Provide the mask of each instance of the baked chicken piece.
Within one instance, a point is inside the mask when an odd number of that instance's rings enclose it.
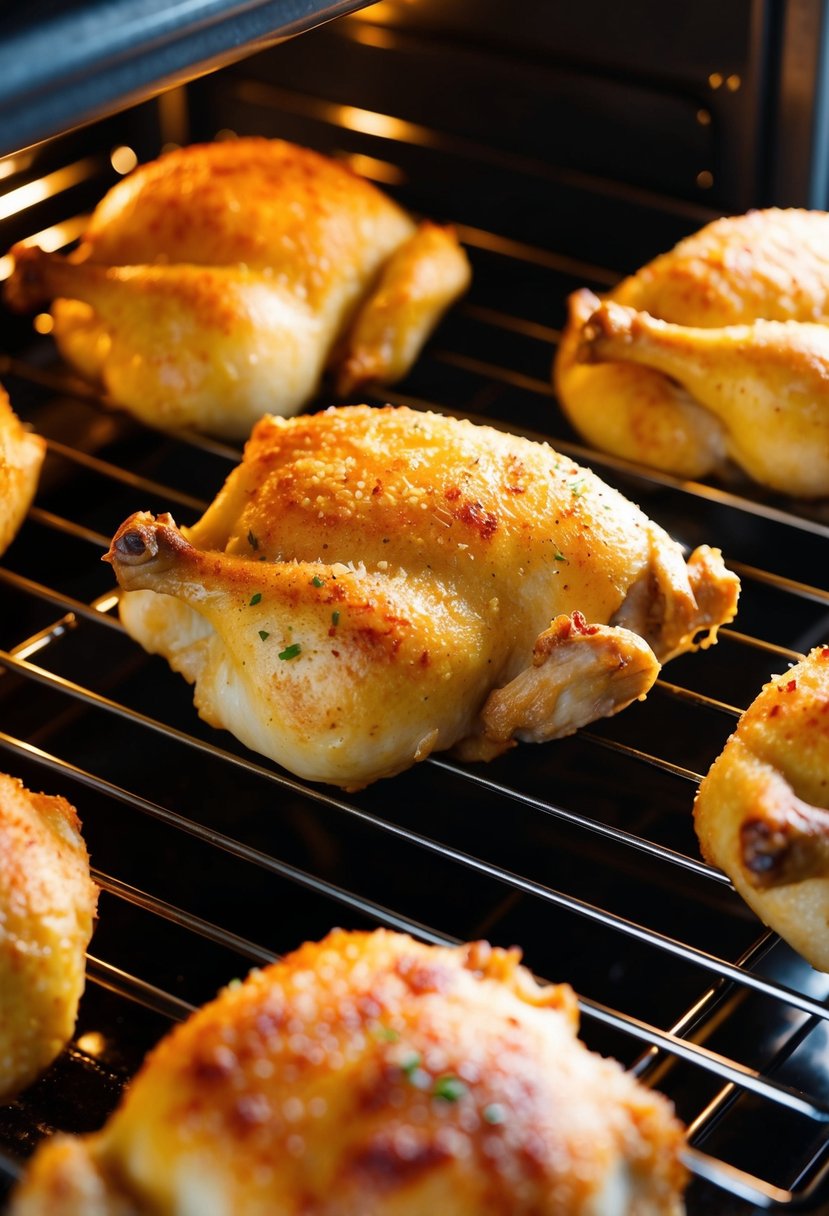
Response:
[[[239,1216],[420,1216],[429,1211],[448,1216],[673,1216],[683,1211],[682,1130],[666,1099],[637,1082],[615,1062],[592,1054],[578,1041],[576,1000],[567,985],[541,987],[520,963],[520,951],[492,948],[483,942],[452,948],[426,946],[392,932],[359,933],[336,930],[320,943],[311,943],[220,995],[173,1032],[152,1053],[102,1132],[77,1140],[61,1135],[40,1149],[11,1206],[10,1216]]]
[[[266,417],[256,426],[239,465],[198,524],[180,531],[169,515],[134,514],[120,527],[107,554],[123,590],[120,615],[129,634],[195,684],[195,704],[203,717],[303,777],[356,789],[455,744],[467,759],[494,757],[518,740],[540,741],[564,735],[645,695],[665,658],[693,647],[700,631],[706,646],[737,609],[738,579],[724,568],[719,552],[702,546],[685,563],[678,545],[640,511],[590,472],[541,444],[453,418],[401,408],[353,406],[288,420]]]
[[[91,880],[88,856],[75,811],[65,798],[31,793],[16,779],[0,773],[0,1101],[7,1100],[28,1085],[55,1059],[72,1035],[85,975],[85,952],[91,936],[98,892]]]
[[[695,804],[695,826],[705,858],[728,874],[737,890],[758,916],[819,970],[829,971],[829,646],[815,648],[803,661],[770,680],[741,718],[736,729],[700,786]]]
[[[343,165],[310,150],[277,140],[248,138],[178,149],[144,166],[117,184],[97,206],[78,250],[66,258],[23,244],[14,247],[15,269],[6,286],[7,302],[23,312],[53,300],[54,336],[64,357],[86,378],[101,384],[113,402],[160,428],[193,427],[229,437],[246,438],[254,422],[267,411],[291,415],[316,394],[325,368],[333,368],[340,394],[371,379],[389,383],[405,375],[442,312],[469,285],[469,264],[452,231],[427,222],[417,225],[399,206]]]
[[[561,404],[573,424],[595,447],[687,477],[700,477],[722,470],[730,458],[761,485],[802,498],[829,495],[829,214],[814,211],[770,209],[714,221],[619,284],[601,300],[585,288],[570,297],[568,322],[555,362],[554,377]]]
[[[45,442],[41,437],[26,430],[11,408],[7,394],[0,387],[0,555],[4,553],[18,531],[35,494],[45,453]]]

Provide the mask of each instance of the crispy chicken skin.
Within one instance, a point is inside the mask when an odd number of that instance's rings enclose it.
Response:
[[[267,417],[256,426],[242,461],[199,523],[180,531],[169,515],[134,514],[120,527],[107,556],[124,591],[120,614],[129,634],[195,684],[195,702],[203,718],[304,777],[354,788],[402,770],[430,753],[457,745],[466,758],[490,758],[520,739],[539,741],[567,734],[647,693],[664,659],[708,641],[735,612],[739,581],[724,568],[718,552],[702,546],[685,562],[678,546],[638,509],[592,474],[545,445],[436,414],[356,405],[289,420]]]
[[[520,951],[492,948],[483,942],[452,948],[425,946],[401,934],[335,931],[224,992],[169,1035],[151,1055],[102,1133],[79,1140],[59,1137],[39,1150],[9,1216],[390,1216],[548,1216],[675,1216],[683,1210],[682,1130],[665,1098],[641,1086],[615,1062],[590,1053],[578,1040],[576,1000],[567,985],[540,987],[520,962]]]
[[[45,453],[45,441],[39,436],[27,431],[13,411],[5,391],[0,387],[0,556],[4,553],[16,534],[27,512],[35,493]]]
[[[722,470],[730,459],[758,482],[780,492],[808,498],[829,494],[829,213],[815,211],[769,209],[714,221],[629,277],[601,299],[585,288],[570,296],[568,321],[555,362],[554,378],[563,410],[587,439],[601,449],[687,477],[700,477]]]
[[[390,383],[406,373],[443,311],[469,285],[469,264],[452,231],[426,221],[418,225],[389,198],[338,162],[283,141],[249,138],[179,149],[143,166],[115,186],[96,208],[79,249],[68,257],[52,255],[25,244],[14,247],[15,269],[5,288],[8,303],[23,312],[53,299],[54,336],[64,357],[85,377],[102,385],[113,402],[161,428],[190,427],[245,439],[255,421],[266,412],[292,415],[316,393],[327,365],[334,369],[338,392],[346,394],[368,379]]]
[[[704,857],[729,875],[738,891],[763,921],[783,937],[817,969],[829,972],[829,646],[815,648],[803,661],[770,680],[740,720],[736,730],[700,786],[695,805],[695,824]]]
[[[75,810],[61,797],[30,793],[19,780],[0,773],[0,1101],[7,1100],[31,1083],[55,1058],[72,1035],[85,976],[85,951],[90,939],[96,907],[97,891],[91,880],[88,856]]]

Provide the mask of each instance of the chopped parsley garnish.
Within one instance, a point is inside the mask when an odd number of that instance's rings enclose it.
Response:
[[[491,1103],[483,1109],[482,1114],[484,1121],[492,1125],[502,1124],[506,1117],[506,1112],[504,1107],[498,1103]]]
[[[247,538],[249,544],[251,548],[255,551],[259,549],[259,543],[258,539],[255,535],[252,530],[249,530]]]
[[[340,619],[340,613],[338,610],[334,610],[331,615],[332,624],[336,627],[339,623]]]
[[[320,588],[324,586],[324,579],[320,578],[319,576],[315,575],[311,580],[311,585]]]
[[[249,606],[254,606],[261,602],[262,596],[261,592],[256,592],[251,598],[249,602]]]
[[[259,630],[258,632],[261,640],[264,641],[270,636],[269,632],[264,630]]]
[[[411,1051],[399,1061],[399,1065],[402,1070],[410,1079],[419,1068],[421,1063],[421,1054],[415,1051]]]
[[[278,656],[280,660],[290,660],[296,658],[301,652],[301,647],[300,643],[293,643],[280,652]]]
[[[377,1026],[372,1032],[373,1036],[378,1040],[393,1043],[399,1040],[399,1034],[394,1028],[383,1026]]]
[[[456,1102],[468,1092],[466,1084],[458,1077],[451,1075],[445,1075],[436,1079],[432,1092],[433,1096],[449,1102]]]
[[[554,556],[555,561],[563,562],[567,560],[564,554],[560,550],[556,549]]]
[[[584,479],[581,479],[571,484],[571,492],[574,497],[578,497],[584,491],[585,485]]]

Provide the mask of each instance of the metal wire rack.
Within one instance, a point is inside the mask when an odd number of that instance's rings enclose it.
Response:
[[[159,434],[112,410],[55,363],[48,336],[0,360],[0,375],[18,412],[48,439],[48,459],[35,507],[0,568],[0,746],[3,766],[34,788],[63,793],[79,808],[102,896],[76,1038],[49,1073],[0,1115],[0,1176],[8,1186],[39,1137],[56,1127],[80,1131],[99,1125],[150,1045],[230,978],[338,925],[393,927],[435,943],[486,937],[506,946],[518,942],[536,974],[572,983],[580,995],[584,1038],[669,1094],[689,1127],[690,1213],[827,1205],[829,1162],[829,977],[816,973],[754,919],[721,873],[701,861],[689,817],[696,785],[764,680],[829,633],[825,554],[829,527],[821,512],[756,498],[744,485],[711,487],[680,482],[582,449],[557,413],[547,372],[556,335],[543,309],[580,280],[606,286],[616,274],[455,217],[476,270],[472,294],[446,321],[403,389],[373,398],[455,412],[540,435],[600,472],[689,547],[703,539],[719,545],[744,584],[739,618],[714,649],[670,663],[646,702],[561,743],[517,749],[488,766],[467,766],[440,755],[396,779],[348,796],[301,782],[197,720],[188,687],[159,660],[140,654],[118,623],[111,573],[98,559],[120,521],[135,509],[172,510],[182,523],[195,520],[240,456],[237,449],[191,434]],[[404,185],[425,137],[414,127],[395,136],[398,153],[340,122],[323,140],[382,165],[394,164]],[[97,188],[107,168],[94,156],[57,186],[61,245],[83,227],[70,195],[81,179]],[[302,99],[279,96],[302,127],[337,117]],[[278,133],[298,135],[288,118]]]

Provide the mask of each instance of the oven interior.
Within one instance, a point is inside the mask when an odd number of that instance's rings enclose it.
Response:
[[[828,637],[827,506],[768,497],[741,480],[692,485],[585,449],[558,411],[549,376],[568,292],[584,284],[600,291],[716,214],[774,200],[783,156],[761,133],[785,131],[785,90],[768,57],[783,20],[774,6],[701,4],[666,18],[663,5],[641,4],[642,46],[617,6],[525,5],[519,30],[497,2],[376,3],[0,161],[2,249],[29,237],[53,249],[72,245],[93,205],[122,172],[173,144],[252,133],[283,137],[344,159],[415,212],[455,224],[473,265],[472,290],[445,318],[406,382],[362,397],[461,414],[544,438],[597,470],[687,546],[717,544],[744,584],[738,618],[713,649],[672,661],[647,700],[562,742],[519,748],[488,765],[465,765],[441,755],[352,796],[301,782],[198,720],[187,684],[128,640],[118,624],[111,570],[99,560],[114,530],[132,510],[172,511],[180,524],[195,521],[240,456],[237,448],[190,434],[161,434],[110,408],[58,362],[45,318],[4,317],[0,375],[17,413],[48,439],[48,456],[35,506],[0,566],[0,738],[4,767],[35,789],[64,794],[79,810],[102,898],[75,1039],[43,1078],[0,1112],[0,1184],[5,1194],[40,1138],[56,1128],[79,1132],[99,1127],[152,1043],[225,982],[336,926],[400,928],[430,942],[485,939],[521,948],[537,976],[570,982],[580,995],[583,1039],[669,1095],[689,1128],[689,1213],[740,1213],[783,1206],[829,1211],[829,977],[815,972],[755,919],[723,876],[701,861],[690,818],[695,788],[764,680]]]

